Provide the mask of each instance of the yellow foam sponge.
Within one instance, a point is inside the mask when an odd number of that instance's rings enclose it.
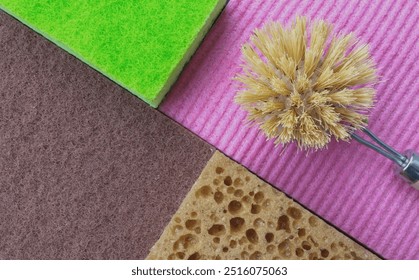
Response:
[[[129,0],[120,1],[84,0],[0,0],[0,8],[11,14],[30,27],[124,87],[154,107],[157,107],[204,36],[226,3],[226,0],[202,0],[198,1],[182,0],[151,0],[147,1]]]
[[[376,255],[361,246],[304,208],[281,192],[268,185],[243,167],[229,159],[217,151],[210,160],[158,241],[152,248],[147,259],[379,259]]]

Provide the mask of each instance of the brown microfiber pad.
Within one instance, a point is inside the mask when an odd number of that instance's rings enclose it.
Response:
[[[0,259],[144,259],[157,238],[174,213],[213,152],[210,146],[199,139],[80,61],[65,52],[0,11],[0,228]]]
[[[227,158],[217,151],[213,156],[192,188],[158,241],[153,247],[147,259],[378,259],[378,257],[314,215],[281,192],[268,185],[240,165]]]

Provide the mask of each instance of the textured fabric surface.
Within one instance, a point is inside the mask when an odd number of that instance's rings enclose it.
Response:
[[[417,1],[270,1],[232,0],[162,105],[161,110],[272,184],[284,191],[321,216],[386,258],[395,259],[419,259],[419,193],[394,175],[391,162],[357,143],[332,142],[326,150],[308,154],[298,151],[293,145],[281,154],[281,148],[275,149],[272,141],[266,142],[264,136],[254,127],[250,128],[244,125],[245,114],[233,101],[237,85],[232,78],[239,69],[241,44],[247,41],[253,29],[261,26],[268,18],[287,23],[297,15],[304,15],[311,19],[322,18],[335,25],[335,31],[349,32],[353,31],[362,41],[370,43],[373,58],[376,62],[381,81],[376,87],[377,95],[376,107],[372,110],[369,127],[388,143],[401,151],[410,148],[419,150],[419,120],[418,113],[419,103],[417,78],[419,74],[418,26],[419,18]]]
[[[183,128],[86,65],[4,13],[0,12],[0,259],[129,259],[144,258],[165,227],[213,152],[213,148]]]
[[[41,34],[126,88],[153,106],[157,107],[186,62],[190,57],[225,4],[226,0],[202,0],[198,1],[178,0],[141,1],[135,0],[114,1],[92,0],[88,1],[82,0],[65,1],[61,0],[0,0],[0,6]]]

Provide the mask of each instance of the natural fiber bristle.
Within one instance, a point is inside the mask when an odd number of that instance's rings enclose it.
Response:
[[[305,17],[298,17],[290,28],[286,28],[277,22],[269,22],[260,29],[256,29],[250,39],[242,48],[243,62],[243,72],[235,78],[242,83],[242,88],[237,94],[235,99],[248,113],[249,122],[257,123],[268,139],[275,138],[275,144],[287,144],[295,141],[301,149],[317,149],[325,147],[330,141],[332,136],[337,140],[349,140],[351,131],[364,127],[367,121],[367,109],[372,107],[375,91],[372,86],[376,80],[375,67],[366,45],[359,44],[352,34],[346,35],[330,35],[332,26],[320,20],[314,22],[308,31]]]

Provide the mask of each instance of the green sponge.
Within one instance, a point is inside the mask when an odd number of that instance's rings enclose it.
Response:
[[[226,0],[149,0],[145,1],[131,0],[119,0],[115,1],[101,0],[0,0],[0,8],[4,10],[69,52],[121,85],[154,107],[157,107],[204,36],[226,3]]]

